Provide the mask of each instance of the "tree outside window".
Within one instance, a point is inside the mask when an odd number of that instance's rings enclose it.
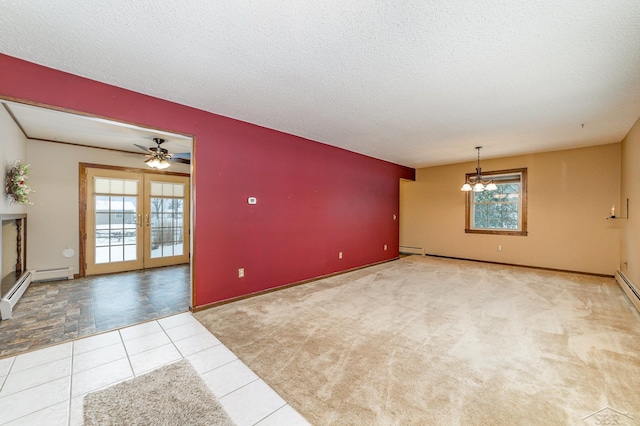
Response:
[[[483,173],[483,179],[491,180],[497,185],[497,190],[492,191],[472,192],[466,192],[466,222],[465,233],[477,233],[511,235],[527,235],[527,168],[497,171]]]

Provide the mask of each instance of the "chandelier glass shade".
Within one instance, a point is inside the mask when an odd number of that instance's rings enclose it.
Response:
[[[149,167],[157,169],[164,169],[170,167],[170,162],[168,161],[169,155],[164,155],[161,151],[160,153],[156,153],[149,158],[145,162]]]
[[[469,177],[465,183],[461,188],[461,191],[467,192],[471,191],[476,192],[491,191],[498,190],[497,185],[490,180],[487,181],[483,179],[482,172],[480,165],[480,150],[483,146],[479,146],[474,148],[478,151],[478,157],[476,171],[476,175]]]

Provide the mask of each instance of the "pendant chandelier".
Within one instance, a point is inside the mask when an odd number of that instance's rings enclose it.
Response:
[[[469,177],[465,183],[461,188],[461,190],[466,192],[471,191],[475,192],[492,191],[497,190],[496,184],[491,181],[484,181],[482,174],[482,170],[480,166],[480,150],[483,146],[478,146],[474,148],[478,151],[478,157],[476,171],[476,175]]]

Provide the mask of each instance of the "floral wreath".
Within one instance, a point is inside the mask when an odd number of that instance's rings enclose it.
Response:
[[[6,193],[10,197],[12,202],[16,202],[20,204],[31,204],[29,201],[29,194],[33,192],[26,182],[29,165],[22,162],[19,160],[10,166],[7,172],[5,183],[6,183]]]

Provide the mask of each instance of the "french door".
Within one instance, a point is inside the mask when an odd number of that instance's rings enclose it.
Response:
[[[127,271],[151,267],[164,266],[189,262],[189,237],[190,221],[189,177],[181,175],[170,175],[96,168],[87,168],[85,187],[87,191],[85,225],[86,229],[85,260],[85,271],[87,275]]]

